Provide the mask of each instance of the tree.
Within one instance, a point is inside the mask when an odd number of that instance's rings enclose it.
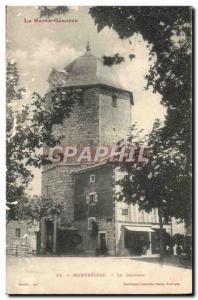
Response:
[[[6,174],[7,186],[7,221],[18,218],[18,210],[14,208],[18,203],[22,204],[27,197],[26,193],[28,185],[33,178],[30,167],[41,167],[43,164],[50,163],[46,154],[41,150],[45,146],[49,147],[61,142],[63,135],[61,131],[54,133],[54,125],[62,125],[64,118],[69,117],[74,105],[80,101],[83,96],[83,89],[79,88],[67,88],[60,86],[56,86],[49,92],[42,97],[37,93],[33,93],[31,105],[27,106],[22,105],[24,89],[20,87],[20,79],[16,63],[8,62],[7,69],[7,80],[6,84],[7,90],[7,131],[6,135],[7,159],[7,170]],[[18,104],[20,104],[20,109]]]
[[[25,220],[30,223],[31,222],[37,221],[39,224],[39,233],[38,238],[39,236],[38,242],[40,239],[41,225],[41,221],[43,220],[47,220],[53,222],[60,216],[63,210],[64,206],[63,202],[61,201],[57,201],[57,199],[50,198],[35,195],[35,196],[31,197],[27,197],[22,200],[15,208],[15,214],[17,215],[17,219],[24,220]]]
[[[178,155],[184,159],[185,164],[185,176],[181,175],[182,184],[173,186],[172,197],[178,195],[174,200],[175,205],[178,209],[175,216],[184,219],[189,224],[191,220],[191,212],[190,208],[192,183],[191,175],[192,171],[191,144],[192,134],[191,130],[192,108],[192,90],[191,86],[192,66],[192,44],[192,11],[190,7],[115,7],[94,7],[90,8],[90,13],[96,24],[99,32],[106,26],[116,31],[121,39],[128,39],[131,45],[130,37],[136,34],[141,34],[144,40],[148,42],[149,55],[149,59],[151,63],[150,68],[146,77],[147,81],[147,88],[152,87],[154,93],[159,93],[163,96],[161,102],[167,109],[167,113],[164,125],[160,132],[160,140],[164,140],[164,143],[178,153]],[[112,59],[117,63],[123,61],[121,53],[116,56],[108,57],[106,65],[112,65]],[[174,173],[170,174],[170,181],[175,183]],[[179,195],[183,199],[181,203]],[[134,54],[130,53],[129,58]],[[186,208],[186,214],[183,213]],[[158,189],[160,192],[160,185]]]
[[[27,139],[26,142],[26,148],[29,149],[29,154],[31,154],[27,160],[27,165],[36,167],[40,168],[42,165],[51,163],[48,157],[48,148],[57,145],[59,145],[64,137],[61,127],[65,118],[69,117],[73,109],[74,105],[80,102],[83,96],[83,92],[84,92],[82,88],[70,88],[58,86],[51,90],[42,97],[37,93],[35,91],[32,96],[31,113],[28,117],[27,125],[24,130]],[[55,125],[59,125],[59,130],[55,130]],[[44,149],[44,151],[39,151],[40,149]]]
[[[19,219],[25,220],[29,220],[33,221],[35,220],[40,222],[43,218],[47,218],[49,220],[54,221],[62,212],[64,206],[63,202],[58,201],[54,199],[35,195],[35,196],[27,198],[24,198],[24,201],[19,203],[21,204],[17,206],[17,214]]]
[[[8,220],[16,218],[14,214],[15,209],[15,205],[20,202],[24,195],[26,187],[32,178],[31,172],[26,166],[24,161],[28,156],[28,152],[25,146],[26,137],[23,130],[28,111],[28,107],[22,107],[21,110],[16,107],[20,106],[23,99],[24,88],[20,87],[19,80],[19,76],[17,67],[16,63],[8,62],[7,67],[6,95],[7,99],[7,104],[6,119],[7,123],[6,140],[6,159],[7,169],[6,173],[7,189],[7,214]]]
[[[177,148],[171,147],[169,145],[162,137],[161,131],[163,130],[158,119],[154,124],[152,131],[148,136],[147,163],[133,162],[135,163],[123,163],[121,169],[125,174],[123,178],[117,182],[121,185],[121,189],[117,196],[117,201],[125,201],[129,203],[138,204],[140,209],[149,212],[154,208],[158,209],[160,232],[160,256],[163,260],[164,247],[163,238],[163,224],[169,222],[171,217],[185,219],[189,209],[189,205],[186,206],[185,193],[185,187],[187,174],[185,166],[187,162],[185,157]]]
[[[39,6],[40,13],[40,17],[51,17],[55,15],[59,15],[67,13],[69,10],[70,9],[66,6],[52,6],[54,7],[46,6]]]

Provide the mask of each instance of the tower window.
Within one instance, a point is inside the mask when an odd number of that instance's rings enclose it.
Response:
[[[128,209],[122,209],[122,215],[128,215]]]
[[[116,95],[112,95],[112,106],[113,108],[117,108],[117,99]]]
[[[16,228],[15,235],[16,237],[20,238],[21,232],[20,233],[20,228]]]
[[[94,205],[96,205],[98,199],[97,194],[96,192],[91,192],[93,193],[89,193],[86,197],[86,203],[91,206]]]
[[[95,181],[95,175],[90,175],[90,183],[94,183]]]
[[[133,105],[134,103],[133,94],[131,94],[130,97],[130,105]]]
[[[88,230],[92,230],[93,224],[95,221],[96,223],[96,218],[94,217],[89,217],[88,220]]]

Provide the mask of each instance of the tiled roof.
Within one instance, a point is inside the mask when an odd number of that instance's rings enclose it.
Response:
[[[53,69],[49,76],[48,81],[52,87],[58,84],[65,87],[81,86],[96,85],[104,85],[115,88],[121,90],[125,90],[118,82],[118,80],[114,81],[112,78],[112,71],[110,67],[104,66],[102,60],[94,56],[88,50],[86,53],[75,60],[64,68],[64,70],[59,70]],[[130,91],[127,92],[131,93]]]

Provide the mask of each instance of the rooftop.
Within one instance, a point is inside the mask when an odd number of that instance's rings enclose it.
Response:
[[[90,47],[88,43],[85,54],[79,57],[68,65],[62,70],[57,70],[53,68],[49,76],[48,81],[51,87],[57,84],[61,85],[65,87],[81,86],[96,85],[103,85],[115,88],[119,90],[126,90],[118,83],[118,79],[115,80],[116,74],[111,74],[113,73],[111,68],[103,65],[103,60],[91,54]],[[127,91],[130,93],[131,95],[131,91]]]

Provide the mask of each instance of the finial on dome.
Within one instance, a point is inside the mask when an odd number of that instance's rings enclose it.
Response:
[[[90,47],[89,40],[88,40],[86,48],[87,52],[90,52]]]

